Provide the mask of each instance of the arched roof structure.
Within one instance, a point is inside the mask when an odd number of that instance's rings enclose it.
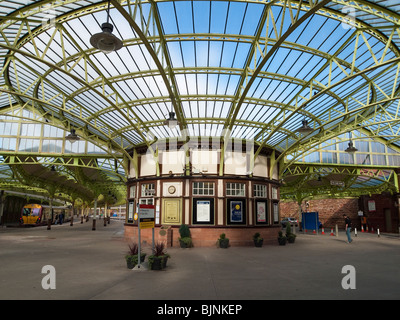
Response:
[[[55,161],[81,184],[83,180],[89,189],[104,183],[95,193],[106,194],[110,183],[122,184],[134,148],[152,145],[156,140],[180,137],[229,137],[253,141],[255,157],[265,146],[276,150],[274,161],[279,161],[282,176],[288,189],[298,186],[299,180],[294,172],[308,172],[306,181],[315,180],[316,166],[298,169],[303,157],[332,145],[339,145],[351,139],[356,141],[375,140],[385,146],[384,154],[399,152],[400,72],[400,2],[393,0],[334,0],[188,1],[184,0],[112,1],[44,1],[14,0],[0,2],[0,113],[20,124],[29,121],[40,124],[44,129],[48,124],[63,130],[60,140],[73,128],[83,140],[103,151],[91,153],[86,149],[78,153],[67,152],[63,143],[62,151],[54,156],[44,152],[43,130],[40,136],[40,148],[32,154],[19,144],[23,137],[20,130],[15,136],[15,145],[1,145],[2,165],[14,168],[11,175],[20,177],[19,184],[29,183],[22,173],[35,174],[21,166],[28,165],[26,159],[16,161],[22,155],[35,156],[34,163],[47,167]],[[90,36],[101,31],[101,24],[107,20],[107,11],[114,28],[113,33],[124,42],[120,50],[106,54],[90,46]],[[397,181],[393,170],[400,165],[386,162],[383,168],[390,172],[377,182],[382,190],[382,181],[396,187]],[[363,183],[360,171],[354,173],[344,172],[348,187]],[[82,174],[83,170],[99,170],[99,158],[110,164],[99,178],[91,178],[93,173]],[[170,112],[175,113],[179,126],[171,130],[163,123]],[[307,136],[297,131],[305,119],[313,130]],[[2,137],[13,139],[14,135],[3,132]],[[340,154],[344,150],[337,147],[334,151]],[[368,172],[369,180],[377,176]],[[51,156],[53,160],[39,161]]]

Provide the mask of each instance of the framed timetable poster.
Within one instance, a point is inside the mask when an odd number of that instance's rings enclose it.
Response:
[[[212,198],[193,198],[193,224],[200,224],[213,225],[214,223],[214,199]]]
[[[244,199],[239,200],[237,199],[227,199],[227,223],[231,225],[245,225],[246,223],[246,200]]]

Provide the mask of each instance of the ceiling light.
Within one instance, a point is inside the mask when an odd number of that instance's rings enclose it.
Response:
[[[354,147],[352,141],[350,140],[348,144],[348,148],[344,151],[346,152],[349,153],[356,153],[354,152],[358,151],[358,149]]]
[[[178,121],[175,117],[175,113],[173,112],[169,112],[169,118],[163,123],[166,125],[171,129],[173,129],[178,125]]]
[[[75,134],[75,129],[71,129],[70,132],[71,133],[64,138],[72,143],[74,143],[76,141],[80,140],[79,136]]]
[[[308,121],[306,120],[302,120],[302,125],[301,127],[297,129],[297,133],[298,132],[302,134],[307,135],[313,131],[313,129],[309,126],[308,125]]]
[[[103,23],[101,27],[102,28],[102,32],[92,35],[90,39],[90,42],[92,46],[106,54],[116,51],[122,48],[123,44],[122,41],[112,34],[113,28],[113,24],[109,23],[109,19],[110,1],[108,5],[107,16],[107,22]]]

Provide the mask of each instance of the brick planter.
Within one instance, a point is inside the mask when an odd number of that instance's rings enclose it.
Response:
[[[191,237],[192,237],[194,247],[216,247],[220,234],[225,233],[229,241],[230,246],[254,246],[253,237],[254,233],[259,232],[262,238],[264,238],[263,245],[277,245],[277,236],[281,226],[263,227],[206,227],[190,226]],[[154,231],[155,241],[164,241],[168,247],[180,247],[179,240],[179,226],[175,226],[166,228],[160,227],[156,227]],[[125,224],[125,239],[138,242],[137,226]],[[144,244],[152,245],[152,229],[143,229],[141,232],[141,239]]]

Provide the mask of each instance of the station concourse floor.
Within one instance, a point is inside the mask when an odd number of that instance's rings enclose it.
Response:
[[[127,269],[124,257],[128,249],[122,221],[112,219],[105,227],[102,220],[97,220],[96,230],[92,231],[92,221],[81,223],[75,218],[74,224],[53,225],[49,231],[46,227],[24,228],[0,228],[0,300],[7,300],[205,300],[209,301],[228,300],[312,300],[351,299],[398,300],[400,296],[400,237],[396,235],[358,233],[351,244],[347,243],[344,232],[340,232],[338,236],[305,234],[299,233],[295,243],[284,246],[265,245],[261,248],[249,247],[231,247],[227,249],[194,247],[189,249],[168,248],[167,252],[171,255],[166,270],[152,271],[145,268],[146,262],[139,271]],[[42,286],[42,279],[47,275],[42,272],[42,267],[48,265],[54,266],[56,288],[44,290]],[[356,289],[344,289],[341,282],[348,273],[342,273],[342,268],[349,265],[354,267]],[[150,247],[144,247],[144,252],[150,254]]]

